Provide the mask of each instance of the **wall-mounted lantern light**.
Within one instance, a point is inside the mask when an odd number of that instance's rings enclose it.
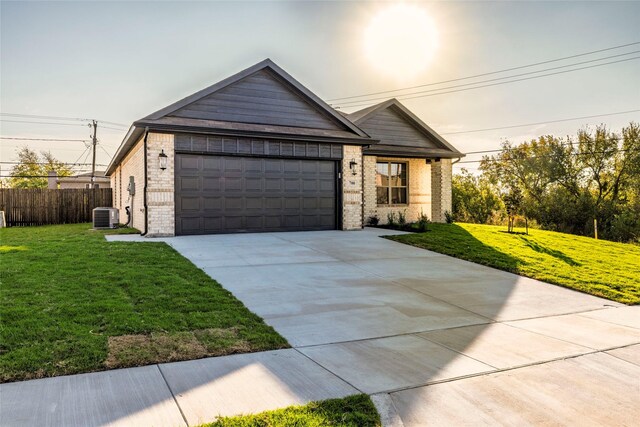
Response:
[[[357,162],[352,158],[349,164],[350,169],[352,173],[352,175],[357,175],[356,166],[357,166]]]
[[[164,152],[164,150],[163,149],[159,155],[159,166],[161,170],[163,170],[167,169],[167,165],[168,157]]]

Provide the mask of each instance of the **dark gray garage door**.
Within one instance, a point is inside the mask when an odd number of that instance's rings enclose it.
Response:
[[[334,161],[291,159],[234,157],[182,154],[176,154],[176,235],[243,232],[315,230],[328,230],[336,228],[336,186]]]

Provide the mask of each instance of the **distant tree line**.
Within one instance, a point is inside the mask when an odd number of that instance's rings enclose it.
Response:
[[[18,162],[12,169],[10,178],[3,180],[2,187],[31,189],[38,188],[47,188],[48,184],[47,174],[51,171],[55,171],[58,177],[72,176],[72,170],[62,162],[58,160],[49,152],[43,151],[39,154],[35,151],[25,146],[17,151]]]
[[[456,221],[480,223],[506,224],[509,217],[520,216],[532,219],[537,226],[545,229],[580,235],[594,235],[594,219],[597,220],[598,237],[610,240],[628,242],[640,242],[640,125],[632,122],[619,133],[611,132],[603,125],[596,128],[580,130],[575,137],[560,138],[549,135],[518,145],[505,141],[499,154],[484,157],[480,166],[480,174],[474,175],[464,169],[453,178],[453,213]]]

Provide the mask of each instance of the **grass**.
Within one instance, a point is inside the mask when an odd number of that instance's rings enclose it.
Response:
[[[259,351],[289,347],[285,340],[221,286],[166,244],[159,242],[139,243],[105,242],[104,231],[93,231],[90,224],[0,229],[0,381],[4,382],[133,366],[242,352]]]
[[[215,422],[200,427],[269,427],[292,426],[318,427],[323,426],[348,427],[373,427],[381,426],[380,418],[373,404],[367,395],[356,395],[340,399],[334,399],[310,403],[303,406],[293,406],[286,408],[253,415],[246,415],[220,418]]]
[[[534,229],[529,231],[529,235],[505,233],[506,227],[473,224],[434,224],[429,225],[428,232],[389,237],[393,240],[507,271],[626,304],[640,304],[640,246],[631,244],[618,243],[561,233]]]

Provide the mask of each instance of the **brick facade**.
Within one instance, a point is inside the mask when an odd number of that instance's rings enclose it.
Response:
[[[362,229],[363,223],[363,160],[362,147],[358,146],[346,145],[343,148],[342,173],[342,208],[343,215],[342,230],[353,230]],[[356,164],[352,170],[350,164],[354,160]]]
[[[441,161],[432,163],[431,173],[432,191],[432,221],[437,222],[445,222],[446,218],[445,213],[447,212],[451,213],[452,209],[452,161],[449,159],[442,159]]]
[[[386,224],[388,212],[405,213],[408,222],[416,221],[422,213],[435,222],[445,222],[445,211],[451,211],[451,182],[452,168],[450,159],[429,163],[422,159],[364,156],[360,146],[345,145],[343,149],[342,172],[342,222],[341,227],[344,231],[361,229],[370,216],[377,216],[382,224]],[[148,221],[147,236],[173,236],[175,232],[175,164],[174,134],[149,133],[147,139],[147,197]],[[114,207],[119,208],[121,222],[127,222],[125,206],[130,206],[133,218],[131,226],[143,231],[145,230],[144,189],[144,174],[143,139],[141,138],[111,175],[111,185],[114,190]],[[400,206],[378,206],[376,199],[376,164],[377,160],[404,162],[408,164],[408,204]],[[159,154],[163,149],[168,158],[166,171],[159,168]],[[135,195],[130,196],[127,190],[130,175],[134,177],[136,188]],[[353,170],[350,165],[353,160],[356,164]]]
[[[120,219],[121,223],[127,223],[127,216],[125,208],[129,205],[132,219],[130,226],[142,231],[144,230],[144,173],[143,140],[139,139],[131,150],[111,175],[111,186],[113,189],[113,206],[119,209]],[[134,176],[135,188],[135,194],[131,196],[127,190],[130,176]]]
[[[148,175],[147,203],[148,209],[148,236],[175,236],[175,204],[174,199],[175,187],[174,164],[175,166],[174,135],[170,134],[149,133],[147,141]],[[159,155],[163,149],[167,157],[167,170],[161,170],[159,164]]]
[[[147,236],[171,236],[175,233],[174,204],[174,139],[172,134],[149,133],[147,139],[147,198],[148,220]],[[144,186],[144,143],[142,137],[135,145],[111,175],[111,185],[114,190],[114,206],[120,210],[120,221],[124,223],[127,219],[125,207],[129,205],[132,216],[132,222],[131,226],[141,231],[145,230]],[[159,166],[159,155],[162,149],[168,157],[167,169],[162,171]],[[132,197],[127,190],[129,183],[130,176],[134,176],[135,188],[135,193]]]
[[[396,219],[398,214],[404,212],[408,222],[416,221],[423,214],[432,219],[432,207],[431,196],[432,192],[431,177],[431,165],[426,163],[425,159],[416,159],[370,156],[365,156],[364,214],[365,224],[370,217],[377,216],[382,224],[387,224],[387,215],[392,212],[396,214]],[[377,205],[376,186],[376,165],[377,161],[403,162],[407,163],[408,185],[408,201],[407,205],[389,206]]]

